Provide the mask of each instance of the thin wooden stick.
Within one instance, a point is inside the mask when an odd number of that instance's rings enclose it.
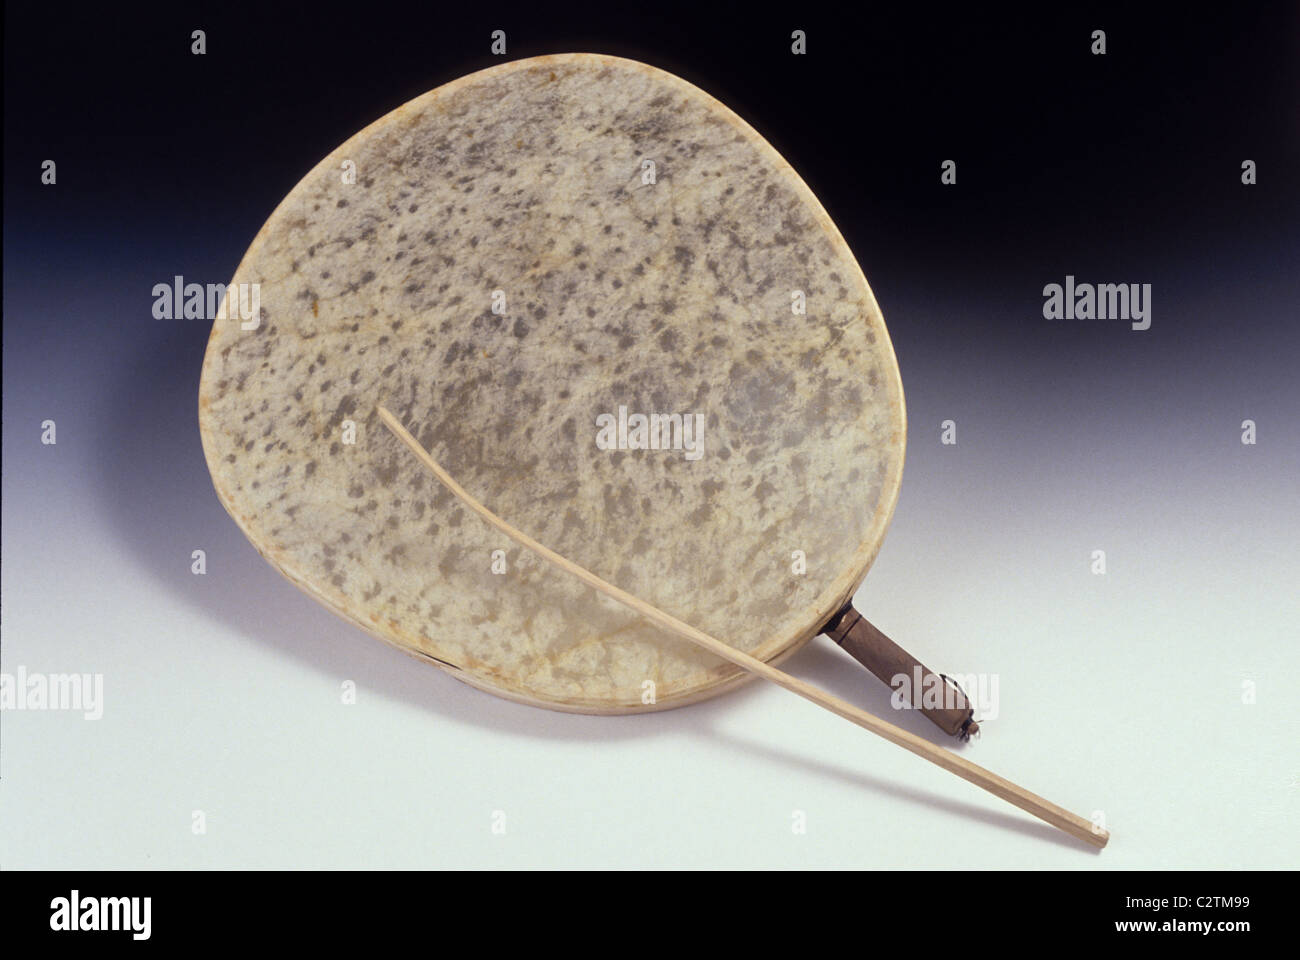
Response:
[[[380,405],[376,410],[388,429],[461,501],[507,537],[656,624],[711,653],[808,700],[978,786],[1071,835],[1097,847],[1104,847],[1109,839],[1109,832],[976,764],[726,644],[605,581],[508,524],[476,500],[451,477],[387,409]]]

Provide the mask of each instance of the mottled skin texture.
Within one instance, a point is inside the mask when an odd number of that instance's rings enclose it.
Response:
[[[774,150],[720,103],[674,76],[630,60],[570,54],[515,62],[464,78],[410,102],[358,134],[320,163],[285,199],[258,235],[232,282],[261,284],[261,327],[242,331],[237,319],[215,322],[203,369],[199,421],[217,494],[261,553],[294,582],[357,625],[492,692],[557,708],[598,712],[663,708],[713,694],[739,680],[739,671],[671,637],[511,543],[463,508],[384,428],[373,408],[384,403],[471,493],[509,522],[609,581],[736,646],[772,660],[808,640],[863,579],[892,513],[901,474],[905,427],[897,366],[877,305],[850,251],[814,197]],[[630,412],[705,414],[704,455],[692,463],[678,450],[598,450],[596,416]],[[791,315],[791,291],[807,296],[807,316]],[[642,158],[654,160],[657,183],[642,183]],[[807,575],[790,570],[796,549],[807,553]],[[505,314],[490,310],[495,289],[507,295]],[[356,163],[356,183],[341,182],[344,160]],[[506,552],[507,573],[490,570],[497,549]],[[356,423],[356,443],[341,441],[346,420]],[[643,704],[644,681],[655,683],[656,703]]]

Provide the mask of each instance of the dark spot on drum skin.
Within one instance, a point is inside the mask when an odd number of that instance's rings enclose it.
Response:
[[[376,468],[375,475],[381,486],[386,488],[391,486],[396,478],[398,471],[400,461],[395,458]],[[394,506],[400,505],[400,501],[395,501]]]
[[[711,519],[713,515],[713,507],[709,502],[704,502],[694,510],[690,514],[688,518],[690,523],[696,525],[702,525],[708,523]]]
[[[438,563],[438,570],[444,579],[450,579],[461,567],[464,550],[461,546],[451,546],[444,551]]]

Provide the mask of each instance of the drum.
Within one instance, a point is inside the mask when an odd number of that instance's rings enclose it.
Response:
[[[385,404],[468,491],[515,526],[637,597],[764,661],[779,662],[827,626],[863,581],[892,517],[904,464],[905,414],[899,371],[878,304],[844,239],[802,179],[752,127],[710,95],[668,73],[627,59],[579,53],[510,62],[439,87],[377,120],[320,161],[271,214],[236,271],[207,348],[198,400],[203,446],[218,497],[261,554],[293,583],[360,628],[491,693],[548,708],[597,714],[676,707],[721,693],[747,678],[743,671],[685,643],[532,556],[465,512],[380,425],[374,410]]]

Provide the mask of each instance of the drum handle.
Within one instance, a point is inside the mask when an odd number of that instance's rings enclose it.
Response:
[[[979,727],[973,718],[973,708],[961,688],[949,678],[932,672],[863,617],[850,602],[833,617],[821,631],[831,638],[879,679],[894,689],[901,685],[900,678],[905,678],[911,694],[909,702],[946,733],[964,740],[979,732]],[[942,706],[926,705],[927,694],[932,705],[937,690],[943,690]]]

